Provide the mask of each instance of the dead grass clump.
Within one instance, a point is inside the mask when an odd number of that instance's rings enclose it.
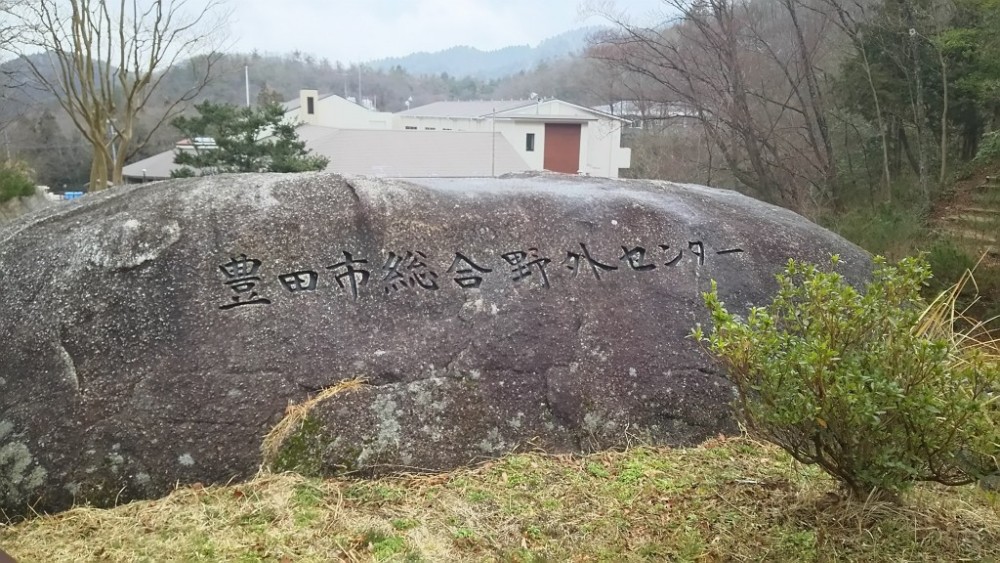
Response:
[[[995,336],[988,327],[1000,316],[984,320],[978,320],[969,313],[979,301],[979,288],[975,278],[974,272],[988,255],[984,254],[972,269],[966,270],[957,282],[942,292],[928,305],[915,328],[916,335],[945,340],[952,344],[954,349],[960,352],[954,359],[957,364],[965,363],[969,352],[981,353],[994,364],[1000,363],[1000,337]],[[969,285],[972,289],[972,300],[964,307],[960,309],[958,304]]]
[[[364,386],[367,381],[363,378],[356,378],[341,381],[334,385],[326,388],[314,396],[299,404],[290,404],[286,409],[284,417],[269,431],[262,441],[261,448],[262,454],[266,464],[272,463],[277,457],[286,440],[302,427],[303,422],[307,419],[309,414],[317,405],[338,394],[358,389]]]

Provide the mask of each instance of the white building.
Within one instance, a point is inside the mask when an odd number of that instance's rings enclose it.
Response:
[[[621,147],[621,132],[626,120],[607,113],[557,100],[438,102],[397,113],[378,112],[336,95],[320,96],[316,90],[303,90],[297,99],[285,103],[286,118],[299,124],[298,135],[314,153],[331,159],[326,170],[346,174],[360,174],[398,178],[495,176],[507,173],[543,170],[617,178],[620,169],[630,167],[630,149]],[[182,140],[171,150],[125,166],[124,175],[130,182],[169,178],[176,150],[194,150],[191,140]]]
[[[545,100],[478,101],[438,102],[396,113],[396,127],[411,130],[495,131],[501,133],[528,165],[530,170],[540,170],[608,177],[618,177],[620,169],[630,167],[630,149],[621,147],[621,132],[627,121],[611,114],[555,99]]]
[[[393,129],[394,114],[374,111],[345,98],[335,95],[320,96],[317,90],[301,90],[298,99],[283,103],[286,113],[286,118],[303,124],[342,129],[377,130]]]

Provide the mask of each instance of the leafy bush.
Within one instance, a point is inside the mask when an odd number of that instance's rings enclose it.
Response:
[[[924,215],[921,210],[901,203],[893,205],[882,205],[874,209],[859,208],[847,213],[822,218],[820,223],[873,254],[888,256],[897,259],[913,254],[924,243],[927,231]]]
[[[35,192],[35,187],[27,170],[22,166],[17,163],[8,163],[0,164],[0,203],[17,197],[32,196]]]
[[[751,309],[745,321],[726,309],[714,287],[704,296],[715,326],[707,338],[698,326],[693,334],[723,361],[738,392],[736,408],[749,430],[782,447],[800,462],[819,465],[861,498],[873,493],[891,497],[917,481],[933,481],[950,485],[965,484],[995,470],[1000,447],[994,418],[997,412],[993,394],[1000,386],[1000,370],[995,353],[988,353],[982,340],[954,333],[954,315],[942,314],[949,300],[938,301],[930,309],[919,295],[931,273],[923,258],[908,258],[891,267],[878,257],[872,281],[860,292],[835,273],[822,271],[814,265],[790,261],[783,275],[778,275],[779,291],[770,306]]]
[[[947,280],[955,280],[962,276],[965,271],[975,268],[976,260],[963,250],[952,240],[948,238],[938,238],[927,248],[926,258],[933,276],[928,286],[935,294],[946,289]]]
[[[1000,131],[993,131],[985,134],[982,138],[978,149],[973,161],[978,164],[988,163],[1000,157]]]

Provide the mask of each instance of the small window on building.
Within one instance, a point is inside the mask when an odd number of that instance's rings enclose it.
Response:
[[[415,126],[405,126],[405,129],[408,130],[416,130],[419,128]]]
[[[314,103],[314,99],[311,95],[310,97],[307,97],[307,114],[312,115],[315,113]]]
[[[535,133],[526,133],[526,152],[533,152],[535,149]]]

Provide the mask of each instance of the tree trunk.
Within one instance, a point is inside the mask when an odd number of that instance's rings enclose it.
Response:
[[[99,143],[92,143],[92,152],[93,156],[92,161],[90,177],[89,192],[95,192],[104,190],[108,187],[109,171],[109,156],[107,146]]]
[[[920,170],[920,166],[918,161],[914,154],[905,131],[905,128],[900,125],[897,131],[898,137],[898,141],[903,153],[906,157],[909,164],[913,172],[919,174]]]
[[[903,6],[910,35],[909,47],[911,60],[914,86],[913,109],[915,129],[918,167],[918,180],[923,204],[929,207],[930,201],[929,185],[927,173],[926,153],[924,143],[924,128],[926,124],[926,109],[924,104],[922,76],[920,65],[919,47],[918,42],[920,38],[916,30],[915,18],[910,0],[904,0]]]
[[[110,176],[114,185],[124,185],[123,168],[128,157],[129,151],[133,137],[134,125],[133,113],[126,113],[123,119],[124,125],[117,132],[116,140],[117,144],[117,151],[113,162]]]
[[[948,141],[948,81],[946,62],[942,52],[938,48],[938,53],[941,66],[943,105],[941,120],[941,136],[940,149],[941,153],[940,162],[940,171],[939,184],[943,187],[946,180],[947,163]]]
[[[881,109],[878,92],[874,84],[870,63],[864,46],[860,44],[859,49],[862,55],[865,70],[868,84],[873,97],[876,114],[877,123],[881,140],[883,160],[883,170],[887,202],[892,203],[892,192],[890,166],[888,143],[888,128],[882,114]]]
[[[890,164],[892,172],[897,175],[901,173],[903,165],[903,147],[904,143],[902,137],[902,132],[900,123],[898,117],[894,115],[890,115],[887,124],[887,128],[890,133],[889,135],[894,141],[891,147],[892,150],[891,155]]]

